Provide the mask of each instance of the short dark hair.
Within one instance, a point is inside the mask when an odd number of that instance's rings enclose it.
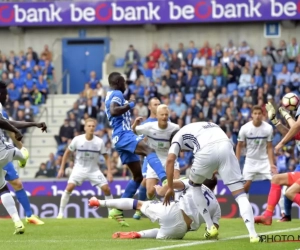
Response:
[[[171,143],[173,138],[177,133],[179,130],[176,130],[172,132],[170,137],[169,142]]]
[[[263,111],[263,110],[261,106],[259,105],[254,105],[251,110],[251,114],[252,113],[255,111],[260,110],[262,113]]]
[[[4,84],[6,83],[0,80],[0,89],[2,90],[7,88],[6,84]]]
[[[204,185],[209,188],[209,189],[213,191],[217,185],[217,179],[215,175],[211,178],[213,179],[207,179],[203,182],[203,186]]]
[[[108,78],[109,84],[111,86],[113,86],[117,81],[118,83],[118,80],[121,75],[119,72],[113,72],[111,73],[110,74]]]

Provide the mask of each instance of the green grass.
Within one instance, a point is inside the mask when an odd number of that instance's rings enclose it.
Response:
[[[132,219],[126,219],[130,224],[130,228],[121,228],[115,221],[106,219],[62,219],[64,220],[49,219],[45,220],[46,224],[41,226],[30,225],[26,225],[26,232],[22,235],[13,235],[14,228],[11,220],[0,220],[0,249],[7,250],[13,249],[14,250],[77,250],[119,250],[124,249],[128,250],[153,249],[160,249],[160,247],[171,247],[168,249],[180,249],[231,250],[245,250],[256,249],[263,250],[267,249],[278,250],[294,250],[300,248],[300,242],[270,243],[266,243],[250,244],[247,236],[247,231],[243,222],[241,219],[222,219],[220,223],[220,240],[215,242],[209,241],[208,242],[203,239],[204,228],[202,227],[196,232],[188,233],[183,240],[177,240],[164,241],[151,239],[119,240],[113,240],[111,237],[114,232],[119,231],[138,231],[155,227],[158,225],[152,224],[148,219],[144,218],[138,222]],[[291,229],[291,232],[279,232],[274,234],[296,235],[300,234],[300,224],[298,219],[291,222],[285,223],[280,223],[274,222],[272,226],[265,226],[259,225],[255,227],[259,233]],[[238,236],[245,236],[244,238],[236,239],[226,239],[229,237],[235,237]],[[186,244],[197,244],[195,245],[184,245]]]

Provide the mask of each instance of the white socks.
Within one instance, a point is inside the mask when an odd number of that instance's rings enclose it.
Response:
[[[107,196],[105,196],[105,200],[109,200],[113,199],[113,196],[111,195]],[[108,209],[108,213],[109,213],[111,209],[109,207]]]
[[[257,234],[255,230],[254,223],[254,217],[252,207],[245,193],[243,193],[236,197],[235,199],[238,204],[240,213],[248,230],[250,237],[257,237]]]
[[[156,238],[159,230],[158,228],[154,228],[154,229],[145,230],[137,232],[141,235],[141,238]]]
[[[72,193],[70,193],[65,190],[63,194],[62,195],[60,203],[59,215],[62,215],[63,217],[64,213],[65,208],[69,201],[71,194]]]
[[[11,217],[14,223],[20,221],[21,221],[19,216],[18,213],[15,202],[11,194],[9,193],[5,193],[1,195],[1,199],[4,206],[7,211]]]
[[[207,201],[203,195],[201,186],[197,186],[197,187],[192,186],[191,188],[192,192],[192,196],[195,203],[197,207],[205,221],[208,229],[209,229],[214,225],[207,207]]]
[[[122,210],[127,210],[136,209],[137,202],[138,201],[130,198],[120,198],[122,199],[117,199],[103,200],[99,200],[100,204],[101,207],[114,208]],[[136,202],[136,206],[135,204]]]

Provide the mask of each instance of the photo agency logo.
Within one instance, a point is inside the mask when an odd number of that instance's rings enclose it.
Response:
[[[291,242],[300,242],[300,235],[296,235],[280,234],[276,234],[272,235],[260,235],[261,242],[270,243],[274,243]]]

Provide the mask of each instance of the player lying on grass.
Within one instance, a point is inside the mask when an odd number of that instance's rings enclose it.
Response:
[[[164,206],[162,202],[156,200],[150,201],[141,201],[127,198],[110,200],[99,200],[94,197],[89,200],[89,205],[92,207],[112,207],[124,210],[138,209],[154,223],[158,221],[160,228],[156,228],[137,232],[118,232],[113,234],[113,238],[129,239],[140,238],[172,239],[182,239],[188,231],[197,231],[201,225],[205,222],[194,202],[190,187],[189,180],[173,180],[174,188],[182,191],[178,201],[171,202],[170,206]],[[219,221],[221,216],[221,212],[219,204],[213,192],[214,189],[217,184],[217,180],[214,176],[211,180],[205,180],[200,190],[206,198],[207,202],[208,211],[213,222],[216,228],[219,228]],[[167,185],[163,186],[156,186],[157,193],[162,196],[165,194],[168,189]]]
[[[285,206],[285,216],[280,221],[291,221],[291,215],[292,201],[300,205],[300,172],[290,172],[276,175],[272,177],[271,183],[271,187],[268,198],[268,205],[264,215],[255,217],[255,222],[267,225],[272,225],[272,218],[274,210],[280,199],[281,195],[282,186],[286,186],[288,187],[285,193],[284,208]],[[277,120],[275,108],[273,107],[271,103],[266,104],[266,108],[268,112],[268,116],[271,121],[276,127],[282,135],[286,135],[288,133],[289,129],[282,124]],[[289,126],[293,126],[295,122],[290,115],[284,108],[280,107],[279,111],[283,117],[287,120]],[[300,132],[294,137],[295,141],[300,139]]]

